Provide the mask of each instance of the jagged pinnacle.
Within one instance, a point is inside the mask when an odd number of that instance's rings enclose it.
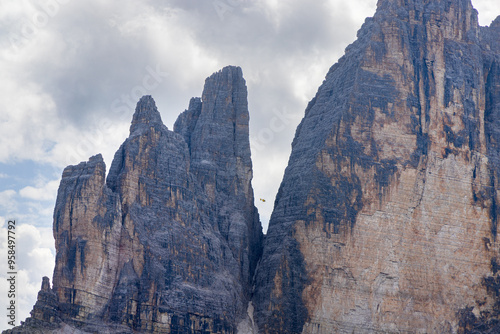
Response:
[[[130,129],[131,134],[134,132],[144,124],[148,125],[157,124],[163,124],[160,113],[158,111],[154,99],[149,95],[144,95],[138,102],[133,116],[132,123]]]

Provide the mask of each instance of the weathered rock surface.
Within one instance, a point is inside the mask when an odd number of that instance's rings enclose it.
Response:
[[[426,0],[380,0],[374,18],[368,18],[358,33],[358,40],[346,49],[346,54],[331,68],[297,129],[288,166],[278,193],[256,279],[255,318],[262,333],[445,333],[500,332],[499,317],[500,305],[499,248],[497,228],[499,214],[500,72],[500,17],[489,27],[478,27],[477,14],[469,0],[430,1]]]
[[[65,168],[54,214],[54,232],[57,254],[52,287],[44,277],[38,301],[25,325],[7,333],[87,333],[236,333],[325,333],[500,333],[500,251],[498,235],[500,208],[500,16],[488,27],[478,27],[477,14],[469,0],[380,0],[374,18],[368,18],[344,56],[331,68],[296,131],[289,163],[278,193],[263,251],[261,227],[253,201],[246,86],[239,68],[228,67],[208,78],[201,98],[192,99],[187,110],[179,116],[172,133],[164,125],[151,97],[143,97],[138,103],[128,138],[117,152],[106,181],[103,157],[93,156],[88,162]]]
[[[41,329],[45,331],[62,332],[74,327],[83,332],[116,333],[138,332],[159,333],[234,333],[240,321],[246,317],[253,274],[262,249],[262,231],[257,211],[253,203],[252,170],[249,146],[247,92],[241,69],[236,67],[227,67],[206,80],[203,99],[193,99],[188,110],[181,115],[176,123],[176,132],[169,131],[163,123],[152,98],[146,95],[138,102],[127,139],[116,153],[106,181],[106,167],[100,155],[91,158],[88,162],[65,168],[59,189],[54,216],[54,234],[57,254],[52,289],[45,277],[38,301],[27,324],[11,333]]]
[[[253,190],[251,186],[252,172],[252,164],[250,156],[249,129],[249,118],[246,85],[239,67],[230,67],[207,78],[201,100],[194,97],[190,102],[189,109],[180,115],[174,126],[174,131],[182,135],[188,145],[190,154],[191,172],[196,178],[208,197],[209,204],[216,207],[216,228],[228,242],[234,257],[239,260],[240,268],[234,271],[242,281],[251,282],[253,273],[261,255],[262,245],[262,229],[254,204]]]

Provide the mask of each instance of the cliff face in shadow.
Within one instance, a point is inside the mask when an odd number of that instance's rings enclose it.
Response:
[[[499,99],[499,18],[489,27],[478,27],[477,14],[469,0],[432,1],[416,0],[380,0],[374,18],[368,18],[358,33],[358,40],[347,48],[344,56],[331,68],[297,129],[288,166],[278,193],[265,244],[263,257],[257,273],[255,304],[258,325],[262,333],[333,333],[414,332],[437,333],[494,330],[498,313],[498,187]]]

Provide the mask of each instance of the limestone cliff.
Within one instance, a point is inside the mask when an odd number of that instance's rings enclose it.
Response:
[[[368,18],[358,33],[358,40],[347,48],[344,56],[331,68],[297,129],[288,166],[278,193],[257,275],[254,301],[257,322],[262,333],[446,333],[499,332],[500,293],[498,223],[499,216],[500,70],[500,17],[489,27],[478,27],[477,13],[469,0],[379,0],[374,18]]]
[[[206,80],[202,101],[194,98],[189,109],[180,116],[173,132],[166,128],[152,98],[146,95],[138,102],[127,139],[116,153],[106,180],[106,168],[100,154],[77,166],[69,166],[64,170],[54,213],[54,233],[57,254],[52,288],[45,277],[39,300],[26,324],[13,332],[32,332],[39,328],[44,332],[65,332],[69,326],[84,332],[130,333],[134,331],[153,333],[234,333],[239,321],[244,318],[251,292],[251,281],[262,247],[262,233],[258,214],[253,202],[252,177],[248,131],[247,91],[240,67],[227,67]]]
[[[241,68],[237,67],[217,73],[207,79],[202,96],[203,103],[199,98],[192,98],[188,110],[181,114],[174,125],[174,131],[183,135],[190,152],[190,170],[208,196],[209,204],[216,207],[216,228],[228,242],[235,258],[239,259],[241,267],[235,271],[244,282],[251,282],[253,273],[261,254],[262,244],[262,229],[254,205],[253,190],[251,186],[252,172],[252,164],[250,156],[249,129],[249,118],[246,86],[242,76]]]
[[[99,155],[82,164],[65,168],[53,217],[57,254],[52,287],[44,277],[37,303],[25,325],[8,333],[59,333],[63,332],[138,333],[236,333],[239,322],[248,331],[267,333],[500,333],[500,253],[498,230],[500,205],[500,16],[488,27],[480,27],[470,0],[380,0],[374,18],[368,18],[358,33],[358,38],[328,73],[296,131],[289,163],[279,190],[264,245],[251,185],[252,173],[248,135],[247,91],[240,68],[228,67],[208,78],[201,98],[192,99],[187,110],[179,116],[172,132],[165,127],[151,97],[143,97],[138,103],[127,140],[118,151],[105,181],[105,164]]]

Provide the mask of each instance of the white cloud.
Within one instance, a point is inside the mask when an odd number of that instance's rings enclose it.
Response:
[[[16,211],[18,206],[16,201],[15,198],[17,194],[16,191],[12,190],[6,190],[1,192],[0,193],[0,208],[3,213],[7,215],[11,215]]]
[[[479,14],[479,21],[480,25],[487,26],[500,14],[500,2],[497,0],[472,0],[473,7],[478,10]]]
[[[56,180],[50,181],[38,187],[29,186],[25,187],[19,191],[20,196],[26,198],[34,200],[41,201],[55,200],[60,180]]]
[[[43,93],[37,85],[26,82],[22,84],[14,79],[14,71],[22,72],[17,65],[9,69],[9,62],[2,62],[0,56],[0,70],[9,80],[0,80],[0,88],[4,93],[5,98],[0,101],[0,107],[2,111],[0,118],[0,130],[2,134],[0,140],[0,144],[3,148],[0,152],[0,162],[7,162],[17,161],[25,159],[33,159],[39,161],[45,161],[44,157],[47,153],[44,149],[44,143],[51,142],[56,142],[62,139],[58,130],[58,121],[56,116],[54,103],[48,94]]]
[[[19,306],[18,313],[18,323],[28,317],[31,310],[36,300],[36,297],[41,285],[41,280],[43,276],[52,277],[55,259],[54,254],[52,233],[49,229],[36,227],[28,224],[22,224],[17,226],[15,231],[16,241],[16,264],[18,272],[17,279],[17,302]],[[7,306],[9,299],[4,297],[7,293],[9,287],[7,283],[7,257],[3,255],[8,253],[7,234],[7,229],[4,219],[2,219],[3,225],[0,229],[1,234],[0,239],[0,276],[0,308],[4,310]],[[0,319],[0,328],[5,329],[9,328],[6,317],[2,316]]]
[[[47,229],[41,229],[29,224],[23,224],[18,227],[17,232],[18,236],[17,245],[19,252],[18,264],[20,269],[26,270],[30,280],[36,282],[41,281],[41,277],[45,275],[51,277],[54,264],[54,255],[52,250],[54,247],[54,241],[52,231]],[[44,275],[40,276],[43,271]]]

